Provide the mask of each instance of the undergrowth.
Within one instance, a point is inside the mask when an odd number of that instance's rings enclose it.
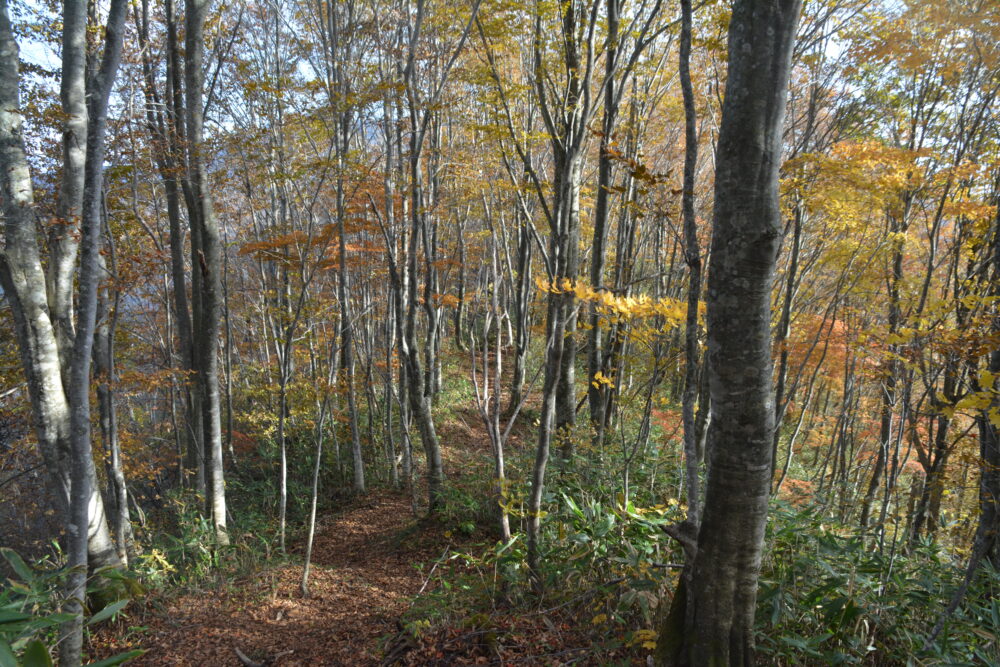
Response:
[[[462,488],[451,487],[443,520],[459,529],[475,527],[486,538],[473,548],[453,551],[437,564],[432,587],[417,598],[404,619],[406,628],[426,645],[470,656],[544,656],[554,634],[566,647],[580,647],[566,659],[593,664],[642,663],[655,647],[659,605],[669,603],[684,556],[660,526],[682,520],[687,508],[674,496],[682,481],[674,475],[679,466],[663,465],[654,480],[651,466],[635,466],[628,499],[622,492],[622,477],[600,472],[614,467],[601,463],[615,452],[595,452],[582,445],[575,459],[551,468],[543,506],[542,596],[534,595],[528,581],[523,526],[526,485],[512,483],[506,497],[515,534],[509,543],[495,541],[495,512],[489,497],[491,481],[488,461],[464,475]],[[884,548],[858,537],[856,527],[831,523],[817,507],[774,499],[770,511],[758,599],[756,640],[760,665],[1000,665],[1000,600],[997,573],[981,573],[939,637],[928,645],[927,636],[962,581],[964,564],[928,541],[907,550]],[[532,452],[528,447],[511,457],[512,480],[525,480]],[[651,459],[669,459],[670,452],[652,452]],[[492,637],[489,647],[475,638]]]

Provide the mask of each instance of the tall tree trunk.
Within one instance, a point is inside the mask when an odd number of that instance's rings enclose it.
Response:
[[[188,181],[177,178],[184,163],[183,97],[173,0],[165,0],[164,8],[166,28],[166,88],[163,102],[156,88],[149,39],[149,1],[143,0],[135,18],[139,45],[141,49],[147,124],[154,150],[154,160],[163,185],[169,231],[169,241],[172,290],[172,304],[180,352],[179,370],[185,375],[181,393],[185,427],[174,435],[183,441],[188,467],[199,471],[199,491],[204,492],[204,482],[201,431],[193,429],[196,421],[193,417],[195,388],[190,381],[195,368],[191,313],[188,300],[185,261],[185,246],[181,215],[181,191]]]
[[[426,385],[430,378],[422,367],[416,333],[416,320],[419,303],[417,296],[417,248],[427,224],[425,217],[421,169],[419,162],[418,142],[415,137],[411,140],[410,173],[412,181],[411,206],[411,225],[406,259],[408,280],[401,351],[406,370],[407,387],[406,391],[411,415],[416,424],[427,460],[428,508],[429,513],[437,512],[440,504],[444,477],[440,446],[436,432],[431,409],[431,393]],[[428,352],[432,333],[428,330],[423,349]]]
[[[979,499],[980,515],[974,551],[981,551],[983,558],[995,569],[1000,570],[1000,431],[995,420],[1000,412],[997,396],[994,391],[990,407],[978,416],[980,451],[980,472]],[[1000,299],[1000,210],[994,220],[991,262],[992,277],[989,296]],[[987,369],[995,377],[1000,376],[1000,350],[995,349],[988,357]],[[994,335],[1000,334],[1000,306],[994,303],[991,329]],[[980,390],[993,389],[980,387]]]
[[[198,392],[202,405],[204,444],[207,451],[209,480],[207,484],[208,498],[216,541],[220,545],[228,545],[221,423],[221,402],[218,367],[222,293],[221,243],[203,158],[201,154],[203,139],[203,88],[204,25],[211,0],[188,0],[185,13],[185,65],[184,72],[187,100],[185,123],[188,141],[188,175],[195,213],[192,217],[192,239],[198,241],[198,246],[193,245],[192,270],[200,280],[196,280],[200,325],[197,331]]]
[[[608,214],[612,175],[612,155],[613,135],[618,109],[618,97],[614,78],[618,60],[621,0],[607,0],[607,34],[608,52],[605,58],[604,112],[600,142],[597,189],[593,221],[594,226],[590,272],[591,287],[596,290],[602,288],[608,232]],[[604,339],[596,302],[590,305],[588,340],[588,395],[591,425],[594,430],[594,444],[600,449],[604,436],[606,396],[608,388],[606,384],[595,380],[598,373],[603,371],[604,366],[603,351]]]
[[[461,351],[466,350],[465,339],[465,304],[466,290],[465,286],[466,278],[466,256],[465,252],[464,227],[466,216],[459,216],[456,230],[458,270],[456,294],[457,301],[454,312],[453,319],[454,338],[456,347]]]
[[[346,215],[343,204],[343,185],[338,177],[337,196],[339,243],[339,265],[338,296],[341,307],[341,347],[342,369],[345,375],[348,406],[348,415],[352,441],[352,456],[353,468],[352,487],[355,493],[361,494],[365,493],[365,474],[362,454],[355,387],[355,370],[352,327],[350,303],[347,289],[346,250],[344,219]]]
[[[317,410],[318,414],[315,436],[316,442],[315,458],[312,479],[312,487],[305,557],[300,588],[304,597],[310,597],[310,592],[308,583],[311,565],[311,561],[315,532],[320,473],[322,460],[324,433],[327,407],[329,401],[328,396],[324,396]]]
[[[560,295],[548,293],[548,321],[546,341],[544,376],[538,443],[532,473],[527,515],[527,563],[535,592],[541,592],[544,584],[541,577],[540,560],[541,512],[545,475],[551,447],[553,429],[556,413],[556,388],[563,351],[564,331],[562,320],[556,312],[561,306],[557,299]]]
[[[518,213],[519,223],[518,227],[517,266],[516,271],[513,302],[515,339],[513,368],[510,384],[509,401],[504,413],[509,419],[521,403],[526,371],[526,362],[530,333],[532,241],[529,222],[524,219],[519,208]]]
[[[99,405],[99,421],[107,459],[107,473],[110,496],[114,499],[113,528],[119,559],[127,566],[128,558],[134,547],[134,538],[129,514],[127,490],[122,465],[114,390],[115,381],[114,346],[115,325],[117,320],[117,289],[113,312],[109,294],[112,290],[105,285],[99,291],[97,320],[94,345],[94,369],[97,382],[97,394]],[[105,275],[106,269],[103,257],[99,256],[100,273]]]
[[[1000,410],[1000,405],[993,387],[981,387],[977,379],[973,377],[972,386],[973,391],[985,391],[990,393],[989,405],[976,415],[980,444],[979,518],[964,579],[948,606],[939,618],[925,642],[924,650],[929,652],[948,620],[959,606],[975,576],[981,563],[985,561],[995,570],[1000,568],[1000,430],[995,422]],[[992,240],[986,248],[989,253],[989,283],[986,294],[996,300],[1000,295],[1000,209],[993,220]],[[995,378],[1000,375],[1000,349],[995,349],[986,356],[986,370]],[[991,305],[991,333],[995,336],[1000,334],[1000,308],[995,301]],[[1000,197],[994,194],[994,203]]]
[[[65,624],[60,649],[61,664],[71,666],[80,664],[82,655],[83,605],[86,594],[89,525],[93,515],[92,502],[97,495],[92,452],[90,401],[90,375],[95,334],[100,276],[99,261],[106,129],[108,102],[119,64],[127,5],[126,0],[114,0],[110,6],[101,63],[88,87],[86,160],[81,225],[77,317],[67,395],[70,411],[72,465],[71,480],[68,563],[71,569],[67,584],[68,601],[64,609],[75,616]]]
[[[285,356],[291,353],[291,345],[286,343],[284,353],[279,361],[280,367],[278,405],[278,415],[277,434],[279,454],[279,547],[281,552],[285,554],[286,542],[287,498],[287,482],[288,474],[287,445],[285,432],[287,417],[287,378],[288,374]]]
[[[682,401],[682,412],[686,491],[688,510],[686,519],[691,526],[696,528],[700,520],[699,459],[695,410],[699,391],[700,353],[698,339],[698,310],[701,288],[701,257],[694,206],[695,200],[695,181],[698,151],[695,102],[690,73],[690,62],[692,19],[691,0],[681,0],[682,20],[679,69],[685,113],[685,151],[682,198],[682,208],[684,231],[684,253],[689,272],[685,328],[685,368]]]
[[[6,1],[0,3],[0,167],[5,238],[5,246],[0,254],[0,280],[13,317],[23,369],[25,373],[36,435],[59,513],[68,520],[70,509],[70,473],[73,468],[70,440],[70,409],[56,334],[45,290],[46,278],[42,265],[36,232],[36,223],[30,169],[26,156],[22,132],[23,117],[19,105],[18,49],[11,29]],[[108,528],[101,496],[96,492],[96,485],[91,484],[89,505],[88,538],[88,561],[92,567],[115,566],[119,563]],[[92,460],[83,464],[88,477],[94,481],[96,475]]]
[[[879,446],[867,490],[862,503],[859,523],[863,533],[867,533],[869,526],[872,506],[888,462],[890,448],[894,439],[892,427],[893,416],[897,401],[897,383],[901,364],[894,358],[898,353],[898,344],[889,344],[888,349],[889,357],[886,361],[887,369],[881,395],[880,426]],[[903,239],[893,238],[892,272],[889,284],[889,294],[888,333],[891,337],[898,332],[901,320],[899,287],[902,280],[903,254]],[[889,225],[891,233],[896,234],[906,229],[894,218],[890,216]]]
[[[575,449],[573,434],[577,401],[575,382],[577,344],[576,339],[577,316],[575,292],[571,289],[555,295],[559,307],[554,314],[559,320],[557,328],[563,331],[562,340],[559,344],[559,364],[555,390],[555,420],[553,424],[555,435],[560,441],[562,459],[570,459]],[[572,283],[576,281],[579,269],[580,215],[580,196],[583,162],[583,144],[582,140],[567,156],[563,172],[561,203],[555,206],[562,218],[558,235],[560,245],[556,255],[561,258],[556,274],[558,284],[565,279]]]
[[[63,382],[68,385],[74,335],[74,305],[73,292],[80,241],[75,236],[80,232],[85,185],[86,155],[88,134],[87,83],[87,34],[88,8],[85,2],[66,0],[63,5],[62,61],[60,91],[61,104],[64,120],[62,139],[63,173],[60,185],[55,219],[48,232],[48,267],[45,275],[50,316],[54,329],[58,352],[63,365]]]
[[[774,419],[771,350],[771,290],[781,228],[778,200],[778,174],[787,84],[800,0],[736,0],[729,29],[729,61],[718,148],[711,266],[708,279],[708,358],[713,416],[709,428],[710,461],[705,501],[690,584],[686,591],[685,613],[668,616],[661,630],[656,656],[660,664],[691,665],[753,665],[753,630],[757,588],[769,494]]]
[[[796,205],[794,213],[792,246],[782,305],[781,314],[775,337],[775,345],[779,351],[779,361],[776,375],[775,404],[776,426],[773,438],[772,455],[772,478],[776,463],[782,423],[786,406],[785,388],[789,353],[787,339],[790,332],[791,308],[797,277],[799,256],[801,245],[802,221],[803,212],[801,205]]]

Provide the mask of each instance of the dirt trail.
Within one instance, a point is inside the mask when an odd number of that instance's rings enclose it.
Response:
[[[271,665],[378,665],[383,654],[378,639],[396,631],[396,622],[425,580],[414,564],[431,562],[440,555],[438,529],[406,530],[415,524],[406,495],[382,491],[361,499],[318,526],[310,582],[311,598],[303,598],[300,592],[301,563],[263,570],[254,579],[236,582],[230,590],[186,595],[171,600],[164,611],[128,623],[145,623],[149,628],[133,642],[149,652],[131,665],[240,665],[234,649],[239,648],[251,661]],[[123,650],[120,641],[114,650]]]

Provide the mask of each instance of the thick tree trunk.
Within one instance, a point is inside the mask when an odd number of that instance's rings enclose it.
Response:
[[[685,613],[669,616],[661,631],[657,657],[661,664],[696,665],[753,665],[753,624],[769,492],[774,421],[770,327],[771,289],[781,228],[777,186],[787,82],[800,0],[737,0],[729,29],[729,64],[718,149],[711,267],[707,284],[708,357],[712,411],[709,438],[711,456],[704,507],[691,580],[687,588]]]
[[[28,164],[24,154],[17,94],[16,67],[17,49],[9,28],[9,22],[3,13],[0,26],[0,167],[3,173],[3,203],[6,243],[0,262],[0,281],[11,309],[30,398],[35,431],[58,510],[64,516],[68,516],[70,501],[70,431],[69,406],[62,379],[60,358],[44,289],[45,281],[35,235],[36,223]],[[93,568],[118,564],[105,516],[103,502],[95,487],[87,504],[94,510],[89,522],[89,562]],[[87,467],[91,480],[96,478],[92,461]]]

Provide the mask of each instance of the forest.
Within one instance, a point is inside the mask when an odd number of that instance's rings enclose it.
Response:
[[[0,580],[0,667],[147,665],[657,665],[1000,665],[1000,3],[988,0],[0,0]]]

